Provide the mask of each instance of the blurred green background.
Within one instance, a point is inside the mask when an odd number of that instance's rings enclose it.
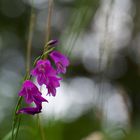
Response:
[[[140,7],[140,0],[54,0],[51,27],[51,39],[58,39],[59,41],[57,48],[66,54],[70,58],[71,64],[63,80],[55,98],[47,97],[48,103],[43,104],[43,110],[40,116],[44,132],[43,137],[38,128],[37,116],[23,115],[19,133],[18,140],[105,140],[140,140]],[[46,32],[46,23],[48,11],[48,0],[33,0],[33,5],[31,0],[0,0],[0,140],[6,140],[6,134],[10,132],[12,123],[13,112],[17,101],[19,91],[25,74],[26,48],[28,40],[29,24],[31,12],[31,5],[34,7],[35,16],[32,46],[31,62],[33,63],[34,59],[42,53],[45,42]],[[43,87],[43,93],[46,94],[47,90]]]

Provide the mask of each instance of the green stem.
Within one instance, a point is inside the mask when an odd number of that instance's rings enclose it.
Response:
[[[28,40],[27,45],[26,60],[26,72],[29,73],[30,69],[30,65],[31,59],[30,61],[31,57],[31,53],[32,43],[33,33],[34,29],[33,31],[35,23],[35,12],[33,6],[33,0],[32,1],[31,11],[30,20],[29,27]]]
[[[16,114],[22,100],[22,97],[19,97],[17,104],[15,108],[13,120],[12,129],[12,140],[14,140],[14,132],[17,120],[17,114]]]
[[[37,114],[37,121],[39,132],[41,136],[41,140],[46,140],[43,127],[42,126],[39,114]]]
[[[50,37],[51,27],[51,19],[53,7],[53,0],[48,0],[48,14],[47,18],[46,31],[46,38],[45,43],[49,41]],[[48,49],[48,45],[45,45],[44,47],[44,51],[45,53]]]
[[[21,114],[19,117],[18,124],[15,137],[15,140],[17,139],[19,129],[21,121]]]
[[[50,48],[50,49],[45,51],[40,58],[44,59],[47,58],[48,54],[54,50],[54,47]]]

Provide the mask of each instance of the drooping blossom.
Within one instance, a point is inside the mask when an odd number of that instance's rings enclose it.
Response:
[[[56,75],[56,72],[53,68],[50,63],[50,61],[46,60],[38,60],[35,68],[31,71],[31,75],[37,77],[37,81],[40,86],[46,83],[47,83],[48,77],[48,76],[52,76]]]
[[[18,114],[29,114],[33,115],[41,112],[42,106],[37,106],[35,107],[28,107],[20,109],[17,113]]]
[[[36,106],[37,107],[26,107],[21,109],[17,111],[17,114],[29,114],[34,115],[40,113],[42,109],[42,102],[45,102],[43,100],[41,101],[37,99],[37,100],[34,101],[34,102]],[[47,100],[46,101],[47,103]]]
[[[57,72],[58,74],[61,73],[66,73],[66,68],[69,64],[69,62],[68,58],[64,55],[57,51],[54,51],[49,54],[51,58],[54,62],[57,68]]]
[[[19,92],[19,96],[23,96],[24,97],[27,104],[31,104],[33,102],[38,103],[47,102],[47,100],[42,97],[41,94],[41,93],[38,89],[34,83],[29,80],[26,80],[23,84],[21,91]]]
[[[24,113],[33,115],[37,113],[40,113],[42,108],[42,102],[47,102],[47,100],[42,97],[40,92],[36,86],[35,87],[35,83],[34,85],[30,80],[26,80],[23,84],[21,91],[19,92],[19,96],[23,96],[24,97],[27,104],[31,104],[33,102],[35,103],[36,107],[29,107],[23,108],[17,111],[17,114]]]
[[[44,84],[45,84],[48,89],[48,94],[50,95],[51,93],[53,97],[54,96],[56,95],[56,88],[60,86],[60,85],[59,81],[62,79],[57,77],[57,73],[55,69],[51,66],[51,64],[49,60],[39,60],[37,63],[35,68],[31,71],[31,75],[37,77],[37,82],[38,82],[40,86]]]
[[[48,84],[46,84],[46,86],[48,90],[48,94],[54,96],[56,95],[56,88],[60,86],[60,85],[59,81],[63,79],[61,78],[53,77],[49,77]]]

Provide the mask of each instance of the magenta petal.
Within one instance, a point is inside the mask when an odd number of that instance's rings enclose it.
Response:
[[[31,71],[31,75],[37,77],[37,82],[38,80],[39,85],[42,85],[46,83],[47,82],[47,78],[50,76],[56,76],[56,72],[52,66],[51,65],[50,61],[48,60],[40,60],[36,62],[38,63],[37,64],[35,68]]]
[[[19,96],[23,96],[25,92],[23,86],[22,88],[19,92]]]
[[[61,73],[65,74],[66,72],[66,67],[65,67],[60,63],[58,63],[56,64],[57,68],[57,73]]]
[[[47,82],[46,86],[48,90],[48,94],[54,96],[56,95],[56,88],[60,86],[60,85],[59,81],[63,79],[61,78],[53,77],[49,77],[48,80],[48,84]]]
[[[19,93],[19,96],[23,96],[24,97],[27,104],[29,104],[36,101],[38,97],[38,101],[41,103],[45,101],[48,101],[42,97],[41,94],[41,93],[38,89],[35,84],[28,80],[26,80],[23,84],[22,89]]]
[[[50,84],[54,87],[59,87],[60,85],[59,81],[63,79],[62,78],[52,77],[50,77],[49,80],[49,84]]]
[[[33,76],[37,75],[37,73],[36,69],[32,69],[34,70],[31,70],[31,75],[35,75]]]
[[[50,53],[50,56],[51,58],[54,62],[57,68],[57,72],[60,73],[65,73],[66,72],[66,68],[69,64],[69,62],[68,58],[64,55],[57,51],[52,51],[54,52]]]
[[[44,84],[48,89],[48,94],[55,96],[56,94],[56,88],[60,86],[60,83],[59,83],[61,79],[62,78],[58,78],[57,75],[57,73],[55,69],[51,66],[51,64],[49,60],[41,60],[37,61],[36,67],[32,70],[31,74],[37,78],[37,81],[40,86]]]
[[[46,81],[46,77],[44,77],[44,74],[40,74],[38,75],[37,76],[37,81],[40,86],[44,84]]]
[[[56,88],[51,85],[49,85],[47,86],[48,90],[48,94],[54,96],[56,96]]]
[[[24,96],[27,104],[31,104],[33,102],[33,98],[31,94],[29,93],[27,93],[26,96]]]
[[[19,114],[29,114],[33,115],[41,112],[41,109],[37,107],[28,107],[26,108],[21,109],[16,113]]]
[[[46,99],[41,96],[34,96],[34,100],[36,104],[37,103],[48,102]]]

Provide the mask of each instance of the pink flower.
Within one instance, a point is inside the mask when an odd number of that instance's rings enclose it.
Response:
[[[59,80],[62,80],[62,78],[53,77],[49,77],[49,81],[47,85],[46,83],[46,87],[48,88],[48,94],[50,95],[51,94],[53,96],[57,95],[56,94],[56,88],[60,86]]]
[[[36,85],[29,80],[26,80],[23,84],[21,91],[19,92],[19,96],[24,96],[26,103],[29,104],[33,102],[36,102],[34,103],[39,102],[46,102],[47,100],[42,97],[41,94],[41,93],[36,86]]]
[[[51,58],[54,62],[57,68],[57,73],[66,73],[66,68],[69,64],[69,62],[68,58],[64,55],[57,51],[54,51],[50,53],[50,56]]]
[[[24,97],[27,104],[31,104],[33,102],[35,103],[36,107],[30,107],[24,108],[18,111],[17,113],[20,113],[33,114],[31,115],[41,112],[42,106],[42,102],[47,102],[47,100],[42,97],[41,94],[41,93],[36,86],[36,85],[29,80],[26,80],[23,84],[21,91],[19,92],[19,96],[23,96]]]
[[[38,77],[37,78],[37,81],[39,85],[42,85],[47,83],[48,81],[48,77],[52,76],[56,76],[56,72],[53,68],[50,63],[50,61],[46,60],[38,60],[35,68],[31,71],[31,75],[34,76]]]
[[[41,85],[45,84],[48,89],[48,94],[50,95],[51,93],[53,97],[54,96],[56,95],[56,88],[60,86],[59,80],[60,82],[61,78],[58,78],[56,74],[57,74],[53,67],[51,65],[49,60],[39,60],[37,63],[36,67],[31,71],[31,75],[35,76],[36,78],[37,76],[37,80],[39,84],[40,85]]]

